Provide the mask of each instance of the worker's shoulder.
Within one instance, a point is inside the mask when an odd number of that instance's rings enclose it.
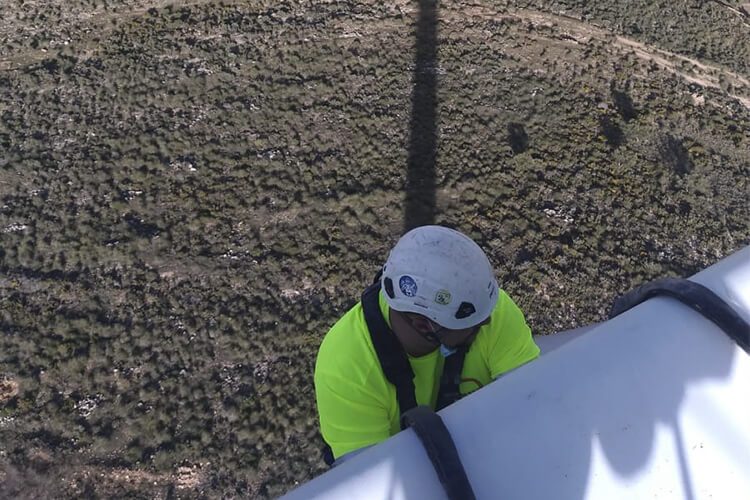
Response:
[[[365,320],[361,302],[358,302],[343,315],[331,328],[325,336],[318,353],[318,365],[324,362],[328,369],[345,369],[352,366],[370,362],[375,360],[375,355]]]
[[[522,313],[519,308],[505,290],[499,289],[498,298],[494,308],[491,314],[492,320],[497,320],[507,318],[508,315]]]
[[[501,337],[506,339],[516,337],[524,337],[529,334],[529,329],[523,313],[507,293],[503,290],[499,290],[498,299],[496,304],[491,314],[491,318],[489,324],[482,328],[478,337],[483,340],[497,338]]]

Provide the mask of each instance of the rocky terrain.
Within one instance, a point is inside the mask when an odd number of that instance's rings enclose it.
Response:
[[[545,334],[604,319],[614,297],[647,280],[667,276],[687,276],[750,243],[750,4],[740,1],[444,1],[288,1],[6,0],[0,4],[0,498],[129,498],[275,497],[322,472],[312,380],[316,350],[327,329],[357,298],[405,227],[431,222],[451,225],[474,237],[494,261],[500,283],[523,308],[535,333]]]

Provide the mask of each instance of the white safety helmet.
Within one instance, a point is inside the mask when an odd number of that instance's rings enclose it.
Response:
[[[459,232],[445,227],[432,225],[417,227],[402,236],[390,253],[381,275],[381,288],[390,307],[397,311],[418,313],[447,329],[463,329],[477,325],[489,317],[498,299],[498,285],[487,256],[473,240]]]

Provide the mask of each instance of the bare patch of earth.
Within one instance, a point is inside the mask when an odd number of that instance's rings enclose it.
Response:
[[[19,383],[11,377],[5,377],[0,379],[0,404],[5,404],[18,395],[19,391]]]

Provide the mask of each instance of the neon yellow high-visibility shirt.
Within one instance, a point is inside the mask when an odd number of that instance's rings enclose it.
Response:
[[[400,431],[400,414],[395,387],[386,379],[370,337],[360,302],[347,312],[327,333],[318,352],[314,377],[321,432],[336,458],[350,452],[382,441]],[[540,351],[534,342],[522,312],[505,292],[501,290],[489,324],[481,327],[465,357],[460,388],[461,394],[467,394],[507,372],[537,357]],[[435,407],[444,360],[438,349],[421,357],[408,357],[415,376],[414,381],[417,404]],[[381,312],[390,326],[389,309],[381,290],[379,301]]]

